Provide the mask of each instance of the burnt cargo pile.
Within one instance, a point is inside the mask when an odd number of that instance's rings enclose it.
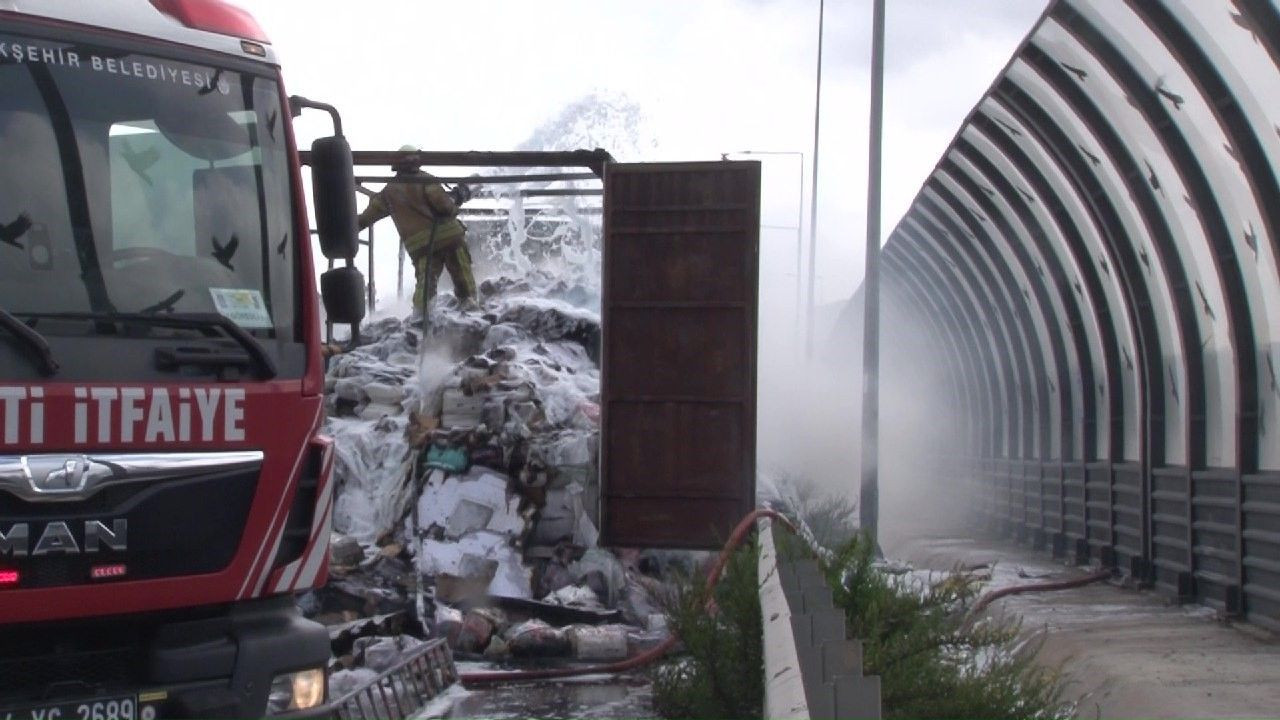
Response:
[[[665,586],[658,578],[673,565],[688,566],[692,558],[684,554],[609,550],[598,547],[598,486],[600,322],[598,312],[582,306],[594,296],[582,287],[536,273],[522,279],[497,278],[480,284],[480,311],[461,312],[450,295],[437,299],[425,328],[419,318],[383,318],[361,327],[362,344],[330,359],[328,378],[329,432],[336,439],[338,495],[335,505],[331,579],[324,589],[299,598],[304,612],[344,634],[362,618],[403,615],[405,632],[426,637],[447,637],[456,654],[499,660],[526,658],[617,659],[660,640],[664,630],[660,602]],[[362,654],[338,650],[340,668],[359,668]]]

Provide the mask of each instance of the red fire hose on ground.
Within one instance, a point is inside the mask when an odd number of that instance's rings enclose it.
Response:
[[[989,592],[980,597],[975,603],[969,614],[971,619],[993,602],[1004,597],[1032,592],[1056,591],[1076,588],[1108,579],[1113,574],[1111,569],[1102,569],[1090,574],[1077,578],[1040,583],[1009,586]]]
[[[469,687],[502,682],[516,682],[555,679],[596,674],[613,674],[625,672],[644,666],[662,657],[678,643],[678,637],[672,634],[658,645],[627,659],[606,664],[581,667],[508,671],[487,671],[458,674],[463,685]],[[786,517],[771,509],[757,509],[745,516],[736,527],[708,572],[706,586],[711,589],[717,584],[732,553],[742,545],[757,520],[766,517],[781,523],[793,533],[796,529]]]

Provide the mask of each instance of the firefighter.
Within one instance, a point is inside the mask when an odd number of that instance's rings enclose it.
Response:
[[[456,216],[459,207],[472,197],[470,188],[462,183],[447,192],[439,182],[390,182],[372,198],[359,217],[359,228],[363,230],[374,222],[389,215],[393,220],[403,245],[415,268],[416,284],[413,299],[414,310],[421,312],[434,297],[441,274],[447,270],[453,283],[455,294],[464,309],[476,309],[476,285],[472,270],[472,260],[465,239],[465,227]],[[391,166],[397,177],[434,179],[412,160],[403,160]],[[400,152],[416,152],[419,148],[404,145]]]

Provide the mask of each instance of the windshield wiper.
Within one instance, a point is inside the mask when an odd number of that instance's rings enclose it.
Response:
[[[275,362],[258,340],[229,318],[216,313],[171,313],[163,314],[69,312],[65,313],[22,313],[35,317],[75,320],[90,320],[109,323],[117,322],[153,326],[162,326],[189,329],[203,329],[220,330],[224,335],[237,342],[245,351],[252,364],[256,365],[260,379],[271,379],[279,375]],[[236,357],[207,355],[204,364],[236,364]],[[34,335],[36,333],[15,318],[13,319]],[[157,353],[172,352],[158,348]],[[189,357],[180,353],[181,359]]]
[[[162,312],[171,313],[174,305],[186,295],[185,290],[179,289],[168,297],[155,304],[142,309],[139,312],[144,315],[150,315]]]
[[[275,362],[258,340],[231,319],[216,313],[168,313],[163,315],[145,314],[122,314],[115,316],[124,319],[158,325],[185,328],[205,328],[221,330],[229,337],[241,345],[258,369],[258,377],[265,380],[275,378],[278,373]]]
[[[6,310],[0,309],[0,325],[8,330],[39,357],[41,370],[46,375],[54,375],[59,369],[59,364],[54,360],[51,349],[46,339],[39,333],[24,323]]]

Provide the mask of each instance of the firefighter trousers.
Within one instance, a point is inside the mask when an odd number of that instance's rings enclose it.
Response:
[[[461,301],[476,297],[476,285],[472,270],[472,258],[464,241],[430,254],[415,261],[416,286],[413,298],[414,309],[420,310],[435,296],[440,278],[443,272],[447,270],[453,284],[455,296]]]

